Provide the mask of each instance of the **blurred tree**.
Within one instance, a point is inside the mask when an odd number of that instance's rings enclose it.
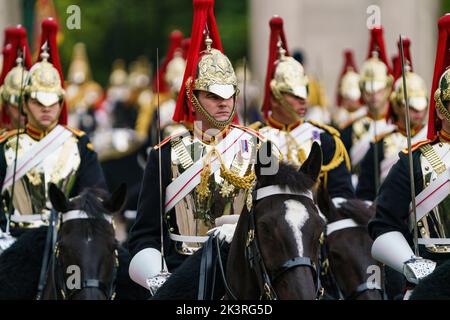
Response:
[[[156,47],[160,50],[160,61],[167,50],[169,32],[175,29],[182,31],[185,37],[190,37],[192,18],[192,0],[166,0],[129,0],[125,1],[119,0],[56,0],[55,4],[58,12],[60,24],[64,34],[64,39],[60,46],[60,53],[64,72],[67,72],[71,57],[74,44],[78,42],[85,42],[94,78],[103,85],[107,85],[112,62],[118,58],[123,58],[127,63],[142,55],[146,55],[154,66],[156,61]],[[247,1],[237,0],[216,0],[215,8],[216,18],[224,49],[231,61],[235,61],[247,54]],[[66,11],[69,5],[78,5],[81,10],[81,30],[68,30],[66,24],[66,19],[70,16]]]

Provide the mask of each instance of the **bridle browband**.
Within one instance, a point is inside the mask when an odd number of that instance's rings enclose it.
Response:
[[[327,240],[328,236],[337,231],[338,231],[350,228],[362,228],[363,226],[357,223],[351,218],[341,219],[330,223],[326,225],[320,239],[321,265],[321,275],[324,281],[334,288],[337,293],[339,300],[354,300],[367,291],[372,290],[376,290],[380,292],[383,298],[385,294],[384,290],[377,284],[369,284],[366,282],[359,284],[349,295],[344,295],[335,276],[330,268],[328,255],[329,249]]]
[[[112,275],[113,280],[111,286],[96,278],[91,278],[80,280],[80,288],[68,289],[65,283],[65,280],[62,268],[58,259],[60,251],[59,246],[59,240],[55,243],[55,248],[52,255],[52,266],[53,282],[56,298],[59,292],[64,300],[70,299],[74,295],[85,289],[90,289],[90,288],[99,290],[108,300],[114,299],[117,274],[119,266],[118,254],[117,249],[114,251],[115,255],[115,260]],[[87,213],[81,210],[71,210],[61,214],[61,224],[71,220],[79,220],[81,219],[92,220],[99,219],[88,215]],[[105,220],[110,224],[112,224],[112,216],[107,214],[103,214],[103,218],[99,220]]]
[[[277,300],[277,295],[273,287],[273,283],[283,274],[290,269],[300,266],[309,267],[312,271],[315,277],[316,290],[316,297],[321,286],[319,278],[320,272],[317,271],[314,262],[308,257],[295,257],[286,261],[280,266],[269,273],[265,265],[263,257],[260,250],[256,235],[257,231],[255,221],[254,208],[257,201],[275,195],[293,195],[309,199],[314,202],[312,191],[298,192],[293,190],[286,186],[272,185],[253,190],[253,205],[248,214],[248,227],[245,248],[245,255],[249,264],[251,269],[255,271],[260,291],[260,299]],[[236,296],[231,292],[221,265],[222,276],[225,283],[225,287],[228,294],[231,298],[236,299]],[[218,261],[221,262],[221,257]]]

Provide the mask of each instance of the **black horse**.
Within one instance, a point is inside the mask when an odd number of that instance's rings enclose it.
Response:
[[[299,171],[289,165],[280,163],[276,174],[264,175],[259,155],[256,166],[257,180],[253,201],[253,208],[250,212],[244,211],[239,218],[231,245],[218,242],[217,238],[213,238],[178,268],[158,291],[152,299],[199,299],[199,279],[207,279],[212,288],[212,292],[208,291],[203,295],[203,299],[219,299],[223,297],[230,299],[257,299],[261,298],[296,299],[315,299],[318,291],[318,262],[319,238],[324,224],[312,199],[313,193],[322,163],[322,155],[319,145],[314,144],[310,155]],[[207,248],[212,251],[210,258],[213,262],[212,275],[206,277],[201,270]],[[269,142],[261,147],[260,152],[265,152],[271,148]],[[276,158],[271,159],[279,163]]]
[[[344,202],[336,209],[325,190],[319,190],[319,206],[327,219],[327,225],[321,237],[322,283],[324,290],[324,299],[369,300],[377,300],[384,299],[384,292],[383,288],[384,272],[383,266],[371,257],[371,249],[373,242],[368,233],[367,224],[375,212],[373,207],[368,207],[365,202],[358,199],[351,199]]]
[[[109,299],[115,297],[119,299],[131,299],[146,298],[148,294],[146,290],[133,283],[128,276],[128,267],[131,257],[127,250],[118,246],[114,236],[114,229],[111,222],[112,214],[120,210],[126,199],[126,190],[125,185],[120,186],[109,198],[104,191],[96,189],[86,189],[78,196],[69,201],[61,191],[54,185],[50,185],[49,194],[53,207],[60,212],[57,217],[60,221],[56,245],[54,251],[50,253],[50,261],[46,276],[46,284],[42,295],[42,299]],[[0,257],[0,299],[35,299],[44,255],[48,227],[42,227],[28,230],[9,248]]]

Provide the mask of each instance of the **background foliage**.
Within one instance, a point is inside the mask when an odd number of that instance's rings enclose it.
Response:
[[[112,63],[116,58],[122,58],[128,63],[141,55],[147,56],[151,63],[155,66],[156,58],[156,48],[159,48],[160,59],[166,54],[169,33],[175,29],[182,31],[185,37],[190,37],[192,18],[192,0],[54,0],[63,34],[63,40],[60,45],[60,53],[64,72],[67,73],[72,54],[73,45],[78,42],[82,42],[86,44],[94,78],[103,85],[107,85],[109,75]],[[232,62],[247,54],[247,0],[215,0],[215,14],[224,50]],[[69,5],[78,5],[81,10],[81,30],[68,30],[65,23],[68,16],[66,10]],[[35,0],[23,0],[26,25],[32,25],[32,12]]]

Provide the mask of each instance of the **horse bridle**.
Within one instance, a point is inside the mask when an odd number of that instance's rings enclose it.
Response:
[[[118,252],[116,247],[114,252],[115,258],[112,274],[112,278],[113,280],[111,285],[106,284],[97,278],[82,279],[80,282],[80,288],[68,289],[65,283],[65,279],[59,259],[60,250],[59,245],[60,240],[56,240],[55,247],[51,259],[52,272],[53,276],[55,295],[56,297],[59,292],[63,299],[67,300],[83,290],[89,288],[98,289],[105,296],[107,300],[112,300],[115,296],[115,291],[118,268],[119,268]],[[72,210],[62,214],[62,223],[70,220],[81,219],[95,219],[90,217],[84,212],[80,210]],[[112,224],[112,220],[111,215],[104,215],[106,221]]]
[[[251,209],[248,214],[248,227],[245,247],[245,254],[251,269],[255,271],[260,291],[260,299],[269,300],[277,300],[278,298],[272,284],[285,272],[293,268],[300,266],[305,266],[310,268],[314,275],[317,295],[321,286],[319,278],[320,274],[311,258],[301,256],[295,257],[286,261],[269,274],[264,262],[263,257],[261,253],[256,235],[256,228],[254,210],[257,201],[270,196],[283,194],[288,195],[293,195],[307,198],[314,202],[312,193],[311,191],[301,192],[296,192],[285,186],[272,185],[263,188],[253,189],[252,193],[253,199],[253,204]],[[229,296],[236,299],[225,280],[225,287]]]
[[[377,284],[369,284],[367,281],[360,284],[348,295],[345,296],[339,285],[333,272],[331,271],[329,263],[329,248],[327,240],[329,235],[337,231],[350,228],[360,227],[364,226],[357,224],[353,219],[347,218],[349,219],[343,219],[332,222],[326,225],[320,239],[320,249],[321,273],[322,281],[330,287],[334,287],[334,289],[337,293],[339,300],[356,300],[361,295],[367,291],[376,290],[380,292],[383,298],[385,295],[385,291]]]

